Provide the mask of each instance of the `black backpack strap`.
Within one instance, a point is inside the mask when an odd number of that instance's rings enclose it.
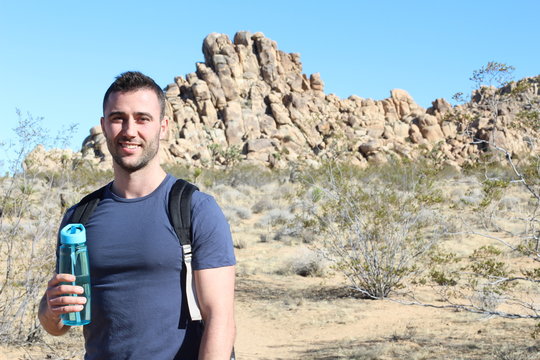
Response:
[[[194,191],[199,190],[196,186],[182,179],[178,179],[171,189],[169,196],[169,201],[168,206],[170,219],[173,227],[182,247],[185,279],[181,279],[185,285],[184,292],[191,320],[196,321],[202,320],[202,318],[197,301],[191,264],[192,258],[191,235],[191,198]]]
[[[187,245],[191,245],[191,198],[194,191],[199,190],[196,186],[182,179],[178,179],[171,189],[169,196],[169,215],[171,219],[171,222],[182,246]]]
[[[79,223],[85,225],[95,209],[102,198],[106,186],[105,186],[87,195],[83,198],[80,201],[76,206],[74,211],[70,219],[69,223]]]

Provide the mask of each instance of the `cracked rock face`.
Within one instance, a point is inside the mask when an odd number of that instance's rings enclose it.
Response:
[[[482,98],[488,90],[477,89],[471,102],[454,108],[443,99],[436,99],[428,110],[421,108],[405,90],[392,89],[389,98],[381,100],[366,99],[353,95],[345,100],[324,92],[324,83],[319,74],[303,75],[300,54],[280,52],[276,43],[259,32],[254,34],[243,31],[235,34],[233,42],[226,34],[211,33],[203,40],[204,63],[197,63],[195,72],[176,77],[165,89],[168,102],[167,115],[171,119],[169,137],[161,144],[161,162],[188,164],[194,166],[208,166],[224,160],[211,154],[210,148],[218,146],[222,149],[234,147],[239,151],[243,160],[273,166],[286,166],[288,161],[307,160],[311,163],[330,157],[343,159],[361,166],[384,162],[390,157],[417,158],[427,151],[439,151],[438,156],[458,167],[475,159],[484,149],[472,140],[477,138],[487,141],[495,139],[513,154],[529,154],[532,150],[529,139],[536,137],[534,133],[507,126],[528,101],[539,98],[538,78],[522,80],[531,83],[524,99],[501,103],[499,120],[494,121]],[[110,156],[99,127],[91,128],[91,134],[83,143],[82,158],[110,167]]]

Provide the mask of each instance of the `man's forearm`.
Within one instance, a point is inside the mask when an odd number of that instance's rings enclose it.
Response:
[[[205,328],[199,353],[199,360],[229,360],[234,344],[236,330],[233,316],[221,319],[211,319],[205,320]]]
[[[46,295],[44,295],[41,300],[39,305],[38,318],[43,328],[50,334],[55,336],[59,336],[65,334],[70,328],[70,326],[64,325],[59,316],[56,316],[49,311],[48,312],[47,299]]]
[[[202,340],[199,355],[199,360],[229,360],[233,346],[235,337],[234,304],[234,292],[235,270],[234,266],[226,266],[228,267],[215,268],[195,271],[194,274],[198,299],[202,317],[205,324],[205,329]]]

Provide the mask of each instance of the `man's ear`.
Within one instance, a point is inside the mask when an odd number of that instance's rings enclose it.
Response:
[[[169,122],[169,118],[166,116],[164,116],[160,124],[160,140],[163,140],[168,138],[168,132],[169,126],[168,128]]]
[[[105,121],[104,117],[101,117],[100,120],[101,129],[105,137],[106,139],[107,137],[107,135],[105,131],[104,121]]]

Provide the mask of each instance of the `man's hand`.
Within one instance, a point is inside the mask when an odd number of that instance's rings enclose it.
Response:
[[[44,329],[53,336],[62,335],[68,331],[70,327],[63,324],[60,317],[61,314],[75,312],[79,312],[83,310],[83,306],[88,300],[82,296],[69,296],[72,295],[82,295],[84,291],[83,287],[64,284],[62,283],[71,283],[75,281],[76,277],[70,274],[55,274],[48,283],[47,289],[40,303],[38,318]]]

